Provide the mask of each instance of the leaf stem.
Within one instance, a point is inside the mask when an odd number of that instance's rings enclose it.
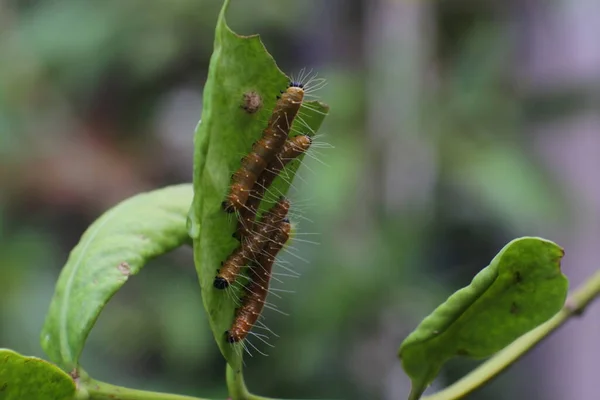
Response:
[[[447,388],[430,396],[423,397],[422,400],[454,400],[463,398],[485,384],[492,380],[554,331],[564,324],[571,317],[581,315],[584,310],[594,299],[600,295],[600,270],[598,270],[567,299],[562,309],[548,321],[517,339],[490,359],[463,378]]]
[[[91,379],[87,379],[82,383],[89,396],[88,400],[207,400],[200,398],[180,395],[147,391],[139,390],[116,386]]]
[[[242,372],[241,368],[236,371],[227,364],[226,373],[226,377],[229,394],[232,400],[276,400],[273,399],[256,395],[250,393],[247,388],[244,381]]]
[[[411,389],[411,391],[409,395],[408,400],[418,400],[420,399],[423,392],[424,392],[425,388],[421,387],[416,387],[413,385]]]

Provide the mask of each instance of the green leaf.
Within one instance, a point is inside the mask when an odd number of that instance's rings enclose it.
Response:
[[[60,275],[41,335],[42,347],[51,360],[67,371],[76,367],[86,339],[98,316],[111,297],[131,276],[139,272],[146,262],[183,244],[189,240],[186,227],[186,217],[193,195],[192,184],[181,184],[137,195],[124,201],[108,211],[92,224],[83,235],[79,243],[72,251],[67,262]]]
[[[72,378],[67,374],[54,365],[44,360],[33,357],[25,357],[11,350],[5,349],[0,349],[0,400],[22,400],[26,399],[47,400],[69,400],[74,398],[76,390],[76,386]]]
[[[520,336],[533,329],[556,314],[565,302],[569,282],[560,269],[560,262],[564,254],[563,249],[554,243],[540,238],[524,237],[512,241],[503,248],[487,267],[475,276],[470,285],[456,292],[423,321],[402,343],[399,354],[404,369],[413,382],[413,392],[420,394],[435,377],[444,363],[454,356],[463,355],[479,358],[487,357],[502,349]]]
[[[227,194],[231,175],[240,165],[240,159],[251,150],[253,142],[260,138],[276,102],[276,96],[288,86],[289,78],[280,71],[273,59],[266,50],[258,35],[243,37],[232,32],[225,22],[225,13],[229,4],[225,1],[216,28],[213,54],[211,60],[203,100],[202,119],[195,132],[194,180],[195,197],[190,212],[189,223],[190,235],[194,240],[194,256],[201,286],[204,305],[207,311],[213,333],[222,353],[233,368],[241,366],[241,352],[239,348],[235,349],[224,340],[224,333],[232,324],[235,307],[231,294],[213,288],[213,281],[220,264],[240,243],[231,236],[235,230],[236,220],[221,209],[221,203]],[[292,129],[310,135],[319,128],[328,110],[327,106],[317,102],[310,102],[307,107],[303,106],[300,113],[311,129],[305,128],[295,120]],[[253,90],[261,97],[263,105],[258,112],[250,114],[241,107],[244,94]],[[281,174],[286,176],[287,183],[280,179],[274,183],[274,191],[285,195],[298,163],[294,162]]]

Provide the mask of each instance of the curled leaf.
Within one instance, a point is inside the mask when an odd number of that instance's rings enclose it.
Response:
[[[421,323],[402,343],[399,353],[403,367],[413,382],[413,392],[421,393],[435,377],[444,363],[452,357],[461,355],[478,358],[487,357],[497,352],[519,337],[549,319],[560,310],[564,303],[568,289],[568,280],[561,272],[560,263],[565,251],[556,244],[540,238],[524,237],[512,241],[503,248],[487,267],[475,276],[470,285],[456,292],[428,316]]]
[[[187,212],[193,196],[192,184],[181,184],[137,195],[124,201],[105,213],[88,228],[71,254],[60,275],[41,335],[42,347],[51,360],[67,371],[77,367],[79,358],[86,339],[100,313],[109,300],[131,276],[137,274],[149,260],[180,246],[189,240],[186,225]]]

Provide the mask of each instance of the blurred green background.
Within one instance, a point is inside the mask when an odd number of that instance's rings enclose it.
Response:
[[[586,117],[597,103],[600,57],[586,57],[599,27],[585,2],[508,1],[232,0],[228,20],[235,32],[260,35],[282,69],[289,74],[311,67],[329,82],[317,95],[332,107],[318,142],[332,144],[314,150],[301,169],[292,195],[301,232],[318,245],[297,241],[294,251],[310,262],[285,256],[302,278],[286,280],[282,288],[295,291],[276,303],[291,316],[266,312],[268,325],[281,336],[270,341],[275,347],[259,346],[270,355],[247,358],[246,381],[256,394],[295,398],[402,399],[410,388],[396,355],[400,342],[433,308],[485,266],[504,244],[518,235],[539,235],[561,243],[573,261],[564,272],[577,284],[588,274],[600,233],[598,181],[599,121]],[[137,192],[192,180],[192,136],[199,117],[220,0],[0,0],[0,346],[42,357],[39,334],[61,266],[87,226],[105,210]],[[154,260],[111,300],[89,338],[81,363],[97,379],[126,386],[209,397],[225,398],[224,363],[208,329],[189,247]],[[600,389],[589,373],[589,347],[575,351],[574,329],[567,340],[558,335],[471,399],[591,399]],[[477,363],[459,359],[444,369],[431,391],[453,382]],[[587,335],[600,334],[600,314],[589,312]],[[590,28],[581,35],[580,22]]]

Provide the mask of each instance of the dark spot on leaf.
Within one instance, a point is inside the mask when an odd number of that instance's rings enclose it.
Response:
[[[519,309],[516,303],[514,302],[512,302],[510,310],[511,315],[512,314],[517,314],[519,311]]]
[[[6,383],[3,383],[0,387],[0,391],[5,391],[8,386],[8,383],[4,382]]]
[[[520,273],[519,271],[515,271],[514,274],[514,280],[517,284],[522,282],[522,278]]]
[[[69,374],[73,380],[77,380],[79,378],[79,374],[77,368],[74,368]]]
[[[254,91],[244,93],[242,107],[247,113],[252,114],[257,112],[262,106],[262,100],[259,94]]]
[[[123,262],[119,264],[117,268],[123,275],[128,276],[131,274],[131,270],[129,265],[127,262]]]
[[[458,349],[456,354],[460,356],[468,356],[469,354],[468,350],[464,349]]]

